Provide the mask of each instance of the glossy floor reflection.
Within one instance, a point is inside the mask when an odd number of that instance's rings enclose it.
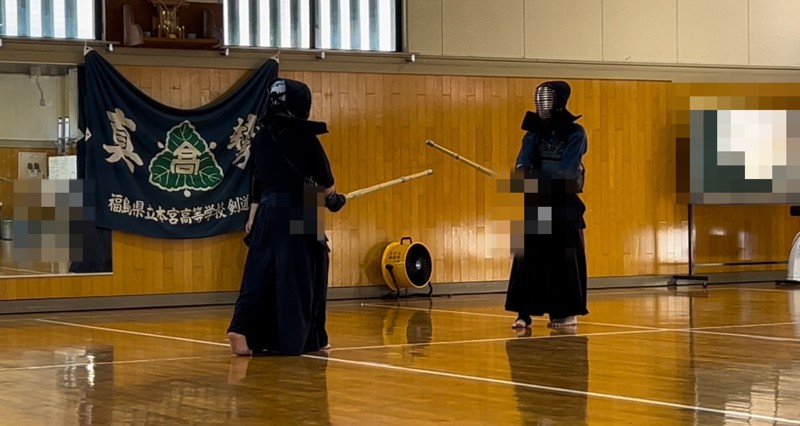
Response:
[[[187,308],[0,316],[0,424],[27,425],[161,424],[398,425],[456,424],[463,425],[603,425],[607,424],[676,425],[800,424],[800,289],[782,289],[769,285],[741,285],[698,288],[590,291],[590,313],[573,333],[549,331],[544,320],[535,321],[532,331],[519,335],[508,327],[515,317],[502,310],[503,295],[468,296],[388,302],[371,300],[330,303],[328,328],[335,349],[326,356],[248,358],[230,356],[224,334],[233,307]]]

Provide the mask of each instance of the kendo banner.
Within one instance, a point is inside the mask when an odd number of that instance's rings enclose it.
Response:
[[[85,55],[85,89],[83,93],[87,179],[95,185],[97,226],[153,237],[174,239],[207,237],[242,230],[248,217],[250,180],[247,168],[256,121],[265,111],[269,85],[277,77],[278,63],[270,58],[241,85],[213,104],[192,110],[176,109],[157,102],[134,86],[98,53],[92,50]],[[189,87],[187,81],[177,91],[203,90],[199,87]]]

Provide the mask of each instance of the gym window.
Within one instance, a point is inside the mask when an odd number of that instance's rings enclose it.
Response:
[[[6,36],[34,38],[77,39],[95,40],[96,30],[96,21],[95,17],[96,5],[95,0],[0,0],[0,35]]]
[[[223,0],[223,13],[225,45],[233,46],[269,47],[274,48],[349,50],[394,52],[400,50],[399,38],[401,0]]]

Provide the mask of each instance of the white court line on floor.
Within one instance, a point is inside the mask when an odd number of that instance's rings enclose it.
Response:
[[[227,347],[231,346],[227,343],[212,342],[200,340],[169,336],[149,333],[129,331],[120,329],[116,329],[104,327],[93,326],[81,324],[50,320],[43,319],[39,319],[35,321],[68,326],[78,327],[97,330],[115,332],[124,333],[128,334],[172,340],[176,340],[193,343],[210,344],[218,346]]]
[[[767,323],[751,324],[733,325],[717,326],[695,327],[689,328],[692,330],[710,330],[719,329],[742,328],[763,327],[772,326],[787,325],[791,325],[800,324],[800,321],[793,321],[791,322]]]
[[[471,315],[492,317],[509,319],[513,321],[517,316],[508,315],[491,314],[467,311],[460,311],[444,310],[432,308],[426,308],[404,307],[363,303],[362,306],[385,308],[391,308],[422,311],[447,313]],[[580,324],[603,326],[635,329],[644,330],[659,330],[659,327],[637,326],[633,325],[615,324],[582,321],[578,320]],[[533,318],[534,321],[548,321],[548,320],[541,318]]]
[[[755,288],[751,288],[743,287],[739,288],[735,287],[714,288],[710,288],[710,287],[705,290],[714,291],[724,291],[729,290],[745,291],[768,292],[781,292],[785,293],[793,288],[788,286],[786,289],[777,289]],[[800,289],[800,287],[797,288]]]
[[[588,289],[587,296],[612,295],[639,295],[651,293],[670,295],[674,295],[668,287],[649,287],[638,290],[622,291],[611,291],[614,289]],[[432,296],[432,301],[436,303],[443,302],[453,302],[464,301],[483,300],[489,297],[505,297],[505,291],[492,292],[475,294],[466,293],[462,294],[454,294],[449,297],[441,294]],[[424,303],[429,301],[424,298],[406,299],[401,298],[401,301],[408,303]],[[374,302],[376,304],[393,304],[397,303],[396,299]]]
[[[133,312],[137,318],[142,317],[163,316],[165,310],[169,310],[174,314],[182,314],[232,312],[233,304],[229,305],[211,305],[203,307],[164,307],[142,308],[121,308],[116,310],[91,312],[77,312],[73,313],[69,312],[48,314],[42,317],[34,318],[24,317],[25,314],[12,314],[15,315],[23,315],[23,317],[6,319],[0,318],[0,322],[7,321],[18,321],[63,320],[67,321],[75,319],[93,319],[113,317],[117,316],[124,320],[130,318],[130,316],[124,317],[124,315],[129,315]],[[352,303],[350,304],[335,305],[336,308],[342,307],[353,308],[361,307],[361,303]],[[206,320],[215,320],[219,318],[199,318]],[[332,312],[329,309],[329,316]],[[349,309],[354,311],[357,309]]]
[[[91,318],[92,319],[103,318],[115,316],[125,317],[122,319],[129,319],[132,312],[138,317],[144,317],[156,315],[164,316],[164,312],[149,311],[152,309],[178,310],[177,314],[186,314],[196,312],[193,310],[184,310],[180,307],[154,307],[152,308],[143,308],[140,313],[138,308],[123,308],[108,311],[104,310],[92,311],[51,313],[47,312],[43,313],[16,313],[6,315],[16,317],[12,318],[0,318],[0,323],[7,322],[19,322],[62,319],[66,320]],[[197,308],[197,312],[204,310],[211,311],[222,307],[216,306],[209,306],[206,308]],[[39,317],[31,317],[31,315],[43,315]],[[0,315],[5,316],[5,313]]]
[[[783,342],[800,342],[800,339],[796,338],[782,337],[777,337],[758,335],[751,335],[732,333],[717,332],[701,330],[689,329],[676,329],[675,331],[699,334],[715,335],[732,337],[747,338],[753,339],[774,341]]]
[[[720,410],[698,406],[694,406],[618,395],[584,391],[539,385],[473,376],[396,366],[378,363],[340,359],[306,354],[301,356],[306,358],[365,366],[415,373],[498,384],[524,387],[561,393],[616,400],[642,404],[697,411],[707,412],[742,418],[763,420],[775,422],[777,421],[800,425],[800,420],[794,420],[730,410]],[[106,331],[183,341],[219,346],[227,346],[229,345],[205,341],[145,333],[101,327],[87,326],[81,324],[61,323],[61,325],[90,328]]]
[[[163,315],[165,310],[169,310],[175,313],[181,314],[200,313],[222,311],[231,311],[233,308],[233,303],[221,303],[219,304],[200,306],[165,306],[120,308],[116,309],[105,309],[69,312],[17,313],[7,314],[19,317],[15,318],[0,318],[0,322],[9,321],[27,321],[45,319],[63,319],[67,320],[75,318],[92,318],[127,315],[132,312],[139,316],[144,316]],[[339,303],[335,301],[329,301],[327,306],[336,308],[343,307],[351,307],[355,308],[361,306],[361,302]],[[29,315],[41,315],[40,317],[34,318],[29,317]]]
[[[20,320],[39,320],[43,319],[50,320],[95,319],[112,317],[117,316],[124,320],[130,319],[132,314],[138,317],[164,316],[164,311],[169,310],[171,314],[186,314],[212,312],[225,310],[230,311],[228,307],[209,305],[210,306],[187,309],[178,306],[162,307],[140,308],[121,308],[113,310],[84,311],[52,313],[48,312],[40,313],[41,317],[33,318],[17,318]],[[29,314],[12,314],[15,315],[33,315],[34,313]],[[160,310],[161,312],[155,311]]]
[[[692,332],[708,334],[726,335],[732,337],[748,338],[764,340],[787,342],[800,342],[800,339],[786,338],[730,333],[723,333],[704,331],[702,329],[686,328],[668,328],[648,327],[630,326],[600,323],[581,322],[581,324],[598,325],[602,325],[611,327],[634,328],[644,331],[662,332],[671,331]],[[126,331],[125,330],[79,324],[43,319],[37,319],[34,321],[100,330],[111,331],[149,337],[161,338],[175,340],[180,340],[192,343],[212,344],[224,347],[229,347],[228,343],[213,342],[154,334],[149,333]],[[442,312],[460,314],[499,317],[508,317],[502,315],[488,314],[460,311],[438,311]],[[427,311],[429,309],[404,307],[397,307],[403,309]],[[600,335],[600,333],[575,335],[570,336]],[[734,328],[737,326],[718,326],[717,328],[725,327]],[[773,325],[773,324],[758,324],[757,326]],[[349,348],[338,348],[339,351],[344,350]],[[364,306],[376,306],[374,305],[364,304]],[[406,346],[411,346],[414,344],[403,344]],[[464,341],[460,343],[468,343],[471,341]],[[441,342],[440,344],[445,344],[448,342]],[[775,326],[783,323],[776,323]]]
[[[699,334],[716,334],[734,337],[749,338],[786,342],[800,342],[800,339],[729,333],[706,332],[700,329],[686,328],[660,328],[658,329],[622,331],[616,332],[608,332],[564,334],[516,337],[467,340],[455,341],[445,341],[422,343],[414,343],[350,347],[338,348],[334,347],[331,351],[348,351],[403,347],[427,346],[456,344],[487,343],[514,340],[539,339],[576,337],[610,336],[622,335],[656,333],[665,332],[686,332],[690,333],[695,332]],[[755,324],[751,326],[777,325],[781,325],[785,323],[778,323],[774,324]],[[722,326],[718,328],[732,328],[740,326]]]
[[[516,386],[553,392],[591,397],[649,405],[719,414],[731,417],[762,420],[773,422],[782,422],[800,425],[800,420],[795,420],[731,410],[723,410],[675,403],[596,392],[585,391],[524,383],[507,380],[496,379],[452,373],[397,366],[373,362],[357,361],[313,355],[304,355],[304,357],[328,361],[406,372],[444,377],[455,379],[468,380],[511,386]]]
[[[522,340],[559,338],[623,335],[653,333],[674,331],[670,329],[656,329],[652,330],[638,330],[611,332],[605,332],[578,334],[579,333],[571,334],[542,335],[534,336],[518,336],[502,338],[475,339],[471,340],[449,341],[442,341],[422,343],[410,343],[353,347],[333,348],[329,351],[351,351],[360,350],[379,349],[403,347],[428,346],[455,344],[486,343],[508,341],[513,340],[517,341]]]
[[[728,328],[749,327],[794,324],[796,322],[784,323],[760,324],[732,325],[697,328],[671,328],[623,325],[617,324],[590,322],[579,321],[579,324],[626,328],[631,328],[643,330],[660,331],[690,332],[725,335],[733,337],[750,338],[763,340],[767,340],[787,342],[800,342],[800,339],[763,336],[731,333],[717,333],[703,330]],[[402,309],[449,313],[458,314],[510,318],[514,318],[513,316],[509,316],[494,314],[489,314],[466,311],[453,311],[422,308],[402,307],[394,307],[398,309]],[[383,307],[387,307],[378,305],[364,304],[364,306]],[[543,319],[535,318],[534,320],[547,321]]]
[[[542,336],[535,336],[521,337],[517,336],[506,338],[482,339],[428,343],[428,345],[433,344],[439,345],[450,344],[459,344],[498,341],[516,340],[530,338],[535,338],[539,339],[548,338],[575,337],[605,335],[617,335],[651,333],[669,331],[674,331],[670,329],[651,329],[649,330],[643,330],[612,332],[606,332],[579,334],[565,334]],[[229,347],[229,343],[221,343],[163,335],[112,328],[92,326],[83,324],[46,320],[37,320],[41,322],[52,323],[65,326],[69,326],[135,335],[146,337],[150,337],[189,342],[189,343],[210,344],[225,347]],[[374,349],[392,347],[407,347],[423,345],[415,343],[374,346],[336,348],[331,349],[340,351],[349,350]]]
[[[408,303],[420,303],[424,304],[429,303],[442,303],[460,301],[473,301],[484,300],[492,298],[496,298],[505,294],[497,292],[497,293],[464,294],[456,294],[449,297],[441,295],[434,295],[431,299],[423,298],[405,299],[401,298],[399,302]],[[362,299],[361,303],[366,303],[363,301],[372,301],[369,303],[392,305],[399,303],[396,299],[387,300],[383,299],[379,300],[375,299]]]
[[[153,362],[164,362],[173,361],[194,360],[227,357],[230,355],[211,355],[209,356],[181,357],[167,358],[158,358],[131,360],[115,361],[93,362],[92,365],[110,365],[129,364]],[[23,371],[39,370],[70,367],[85,366],[89,363],[58,364],[37,366],[17,367],[0,368],[0,372]]]
[[[594,295],[590,289],[587,294],[587,299],[597,298],[598,296],[615,295],[622,295],[645,296],[677,296],[682,294],[671,293],[667,293],[666,289],[659,291],[637,292],[610,292],[594,293]]]

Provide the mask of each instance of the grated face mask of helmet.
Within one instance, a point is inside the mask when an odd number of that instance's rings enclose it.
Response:
[[[282,78],[274,82],[270,87],[268,97],[268,110],[274,113],[286,110],[286,82]]]
[[[552,87],[547,85],[543,85],[536,88],[534,96],[534,101],[537,113],[541,119],[546,120],[551,117],[554,107],[556,94]]]
[[[298,81],[286,79],[278,79],[270,87],[268,98],[268,113],[272,115],[281,113],[289,115],[296,118],[306,119],[310,116],[311,106],[311,92],[307,85]]]

